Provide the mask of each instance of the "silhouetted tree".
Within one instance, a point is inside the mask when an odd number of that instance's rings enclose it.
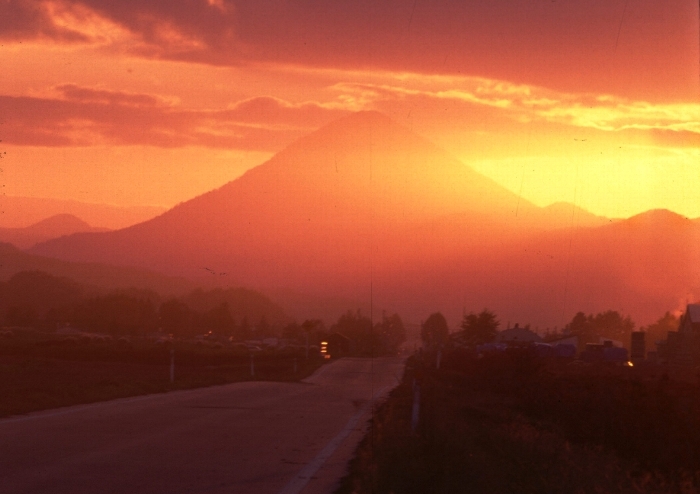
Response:
[[[677,331],[679,326],[679,319],[668,311],[654,323],[646,327],[641,329],[647,333],[646,340],[646,346],[653,349],[652,345],[656,343],[655,342],[667,339],[668,333],[670,331]]]
[[[241,339],[246,339],[251,338],[252,334],[252,330],[249,322],[247,317],[244,316],[241,322],[239,329],[239,335]]]
[[[475,347],[478,345],[493,342],[497,335],[500,323],[497,319],[495,313],[485,309],[478,314],[472,312],[464,316],[461,325],[461,336],[468,346]]]
[[[294,321],[284,326],[281,334],[282,338],[299,343],[304,343],[304,331],[300,325],[295,321]]]
[[[626,340],[630,338],[630,333],[634,330],[635,324],[629,316],[624,317],[616,311],[610,310],[596,315],[593,319],[593,325],[597,333],[608,338],[620,340]]]
[[[103,296],[95,297],[87,300],[76,308],[75,315],[75,323],[77,327],[90,331],[94,331],[119,335],[126,334],[134,336],[155,330],[158,325],[158,318],[152,302],[148,300],[134,298],[119,292]]]
[[[235,323],[230,313],[226,302],[222,302],[222,303],[209,310],[204,317],[204,328],[206,331],[210,331],[217,336],[233,336],[236,330]]]
[[[5,283],[0,284],[0,311],[5,314],[5,324],[14,325],[56,327],[53,321],[46,322],[46,316],[51,309],[60,310],[62,314],[69,314],[72,308],[82,300],[84,289],[81,285],[67,278],[57,277],[41,271],[23,271],[15,274]]]
[[[191,336],[192,330],[192,312],[187,304],[177,299],[170,299],[161,304],[159,310],[159,316],[160,326],[163,331],[168,334],[172,334],[177,337]]]
[[[446,342],[448,337],[449,331],[445,317],[441,313],[437,312],[430,315],[426,321],[421,326],[421,336],[423,343],[426,347],[433,348],[440,346]]]
[[[566,326],[565,331],[569,334],[578,338],[579,351],[585,348],[586,343],[591,343],[595,338],[594,329],[591,315],[587,316],[582,312],[578,312],[573,318],[571,322]]]
[[[245,317],[250,321],[256,322],[265,317],[267,323],[273,326],[286,322],[287,318],[281,308],[265,296],[252,290],[241,288],[216,288],[212,290],[195,289],[181,299],[193,310],[203,314],[219,306],[223,303],[227,304],[229,313],[238,321]]]
[[[331,331],[340,333],[351,339],[357,352],[364,355],[374,355],[382,353],[382,348],[378,333],[374,329],[369,318],[365,316],[364,317],[359,310],[355,312],[348,311],[339,317],[338,322],[331,327]]]
[[[38,321],[33,307],[12,305],[7,309],[5,319],[5,324],[9,326],[34,327]]]
[[[273,329],[267,321],[266,316],[262,316],[259,322],[255,327],[256,333],[259,337],[266,337],[273,336]]]
[[[375,331],[379,333],[380,340],[384,351],[389,353],[393,353],[397,352],[400,346],[406,339],[406,331],[402,321],[399,315],[395,313],[387,318],[384,314],[381,322],[377,324]]]
[[[601,337],[623,341],[627,341],[630,337],[630,333],[634,330],[635,324],[629,316],[623,318],[617,311],[610,310],[596,315],[589,314],[587,317],[583,312],[578,312],[567,326],[568,333],[578,337],[579,341],[579,351],[585,348],[586,343],[595,343]]]
[[[301,343],[305,344],[308,342],[310,345],[315,344],[323,339],[327,336],[327,330],[322,320],[316,319],[306,319],[301,325],[302,334],[301,335]]]

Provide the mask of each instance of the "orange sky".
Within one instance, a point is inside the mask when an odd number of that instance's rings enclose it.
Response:
[[[568,200],[603,216],[626,217],[651,208],[667,208],[691,217],[700,217],[700,86],[698,4],[693,0],[634,0],[350,1],[317,2],[200,0],[88,0],[80,1],[6,0],[0,3],[0,175],[5,195],[65,198],[126,205],[146,204],[170,206],[225,183],[310,131],[354,110],[377,109],[432,140],[469,165],[538,205]]]

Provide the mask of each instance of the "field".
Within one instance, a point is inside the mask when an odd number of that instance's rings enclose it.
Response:
[[[303,353],[297,350],[277,351],[270,350],[256,351],[254,358],[254,375],[251,375],[251,355],[246,349],[219,344],[174,342],[170,343],[139,340],[64,337],[31,331],[14,332],[11,337],[0,337],[0,418],[40,410],[145,394],[252,380],[294,381],[308,376],[324,362],[319,358],[306,359]],[[174,382],[170,382],[171,348],[174,348]]]
[[[370,431],[358,448],[349,476],[345,478],[338,493],[457,493],[461,492],[518,493],[697,492],[700,488],[700,395],[693,371],[639,365],[633,368],[543,360],[525,351],[507,352],[478,359],[467,352],[446,352],[438,371],[434,354],[410,357],[403,382],[376,411]],[[419,389],[419,419],[412,429],[413,401]]]

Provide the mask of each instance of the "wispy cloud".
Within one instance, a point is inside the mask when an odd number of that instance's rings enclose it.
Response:
[[[180,107],[175,100],[155,95],[130,93],[99,88],[89,88],[71,84],[63,84],[53,88],[59,97],[51,98],[0,96],[0,128],[4,142],[12,144],[46,146],[84,146],[109,144],[130,145],[137,144],[170,147],[197,145],[220,148],[273,151],[318,127],[347,113],[343,109],[329,108],[314,102],[295,104],[272,97],[253,98],[236,103],[225,109],[191,109]]]
[[[77,44],[112,44],[129,36],[128,30],[82,3],[57,0],[6,0],[0,4],[0,39],[21,41],[34,40],[41,40]]]
[[[435,78],[429,80],[431,88],[427,89],[427,81],[417,76],[411,78],[403,76],[392,83],[372,84],[355,82],[334,84],[333,88],[338,94],[339,99],[355,107],[381,107],[384,102],[402,100],[407,103],[414,100],[424,106],[449,106],[453,108],[463,107],[464,114],[468,115],[469,107],[479,106],[491,108],[519,122],[540,121],[612,132],[631,129],[655,132],[657,136],[664,133],[670,137],[674,133],[683,133],[687,138],[677,140],[683,142],[695,135],[700,137],[700,103],[686,103],[655,104],[643,101],[633,101],[620,97],[608,95],[576,94],[560,92],[544,88],[476,77],[450,78],[441,81]]]

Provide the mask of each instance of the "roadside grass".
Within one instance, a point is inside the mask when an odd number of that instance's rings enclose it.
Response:
[[[0,341],[0,418],[42,410],[147,394],[253,380],[270,381],[297,381],[307,377],[324,363],[323,359],[313,358],[308,359],[290,352],[259,351],[254,357],[255,376],[251,376],[250,354],[241,350],[175,343],[175,363],[174,382],[170,383],[170,349],[164,345],[142,342],[125,344],[117,342],[57,343],[50,339],[22,338]]]
[[[408,362],[403,381],[377,409],[366,437],[361,442],[337,493],[528,493],[697,492],[700,487],[700,401],[697,385],[670,379],[662,371],[653,377],[641,370],[594,366],[580,367],[543,361],[526,352],[501,354],[479,360],[466,353],[446,353],[439,371],[434,368],[434,356],[412,357]],[[410,430],[415,381],[419,383],[421,395],[420,419],[415,431]]]

